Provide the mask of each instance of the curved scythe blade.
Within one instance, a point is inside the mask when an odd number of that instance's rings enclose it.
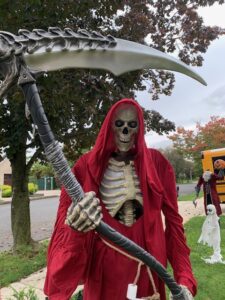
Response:
[[[4,54],[7,58],[12,52],[12,48],[15,55],[23,54],[26,63],[30,69],[45,71],[51,71],[68,68],[84,68],[103,69],[111,72],[115,75],[119,75],[129,71],[144,69],[160,69],[179,72],[184,74],[198,81],[206,86],[204,79],[200,76],[191,68],[177,59],[169,55],[145,45],[121,39],[117,39],[111,36],[104,36],[96,32],[88,32],[85,30],[79,30],[76,32],[68,28],[62,30],[57,27],[51,27],[47,31],[40,29],[35,29],[31,32],[23,29],[19,30],[19,35],[17,36],[7,32],[0,31],[0,40],[7,44],[9,50]],[[1,58],[1,48],[0,50],[0,60]]]
[[[189,66],[167,54],[147,46],[133,42],[120,39],[115,39],[116,43],[116,47],[104,49],[97,48],[91,51],[85,48],[81,51],[74,50],[62,51],[55,51],[38,53],[31,55],[26,55],[25,59],[28,65],[33,68],[38,68],[47,71],[53,71],[58,69],[71,68],[85,68],[104,69],[111,72],[115,75],[120,75],[126,72],[143,69],[159,69],[180,72],[198,81],[204,85],[207,85],[204,79],[200,76],[191,68]]]

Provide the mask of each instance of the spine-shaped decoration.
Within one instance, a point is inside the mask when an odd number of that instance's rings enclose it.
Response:
[[[44,51],[48,52],[53,51],[65,51],[71,49],[81,51],[84,49],[94,50],[97,48],[106,49],[115,47],[117,43],[116,42],[115,38],[110,35],[104,36],[100,33],[93,31],[94,32],[89,32],[83,29],[76,32],[69,28],[66,28],[63,30],[57,27],[50,27],[47,31],[40,29],[35,29],[31,31],[25,29],[21,29],[18,31],[19,35],[15,35],[11,33],[3,31],[0,31],[0,60],[4,60],[8,58],[13,54],[15,55],[28,54],[32,54],[39,51]]]
[[[128,200],[130,201],[126,201],[123,206],[123,220],[125,225],[128,226],[132,226],[136,220],[135,217],[133,205],[132,200]]]

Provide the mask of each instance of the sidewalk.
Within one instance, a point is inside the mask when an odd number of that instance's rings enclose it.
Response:
[[[38,300],[45,300],[46,296],[44,295],[43,290],[44,283],[46,272],[46,268],[44,268],[34,273],[18,282],[13,283],[8,287],[7,287],[0,289],[0,300],[8,300],[8,298],[12,297],[13,293],[12,288],[11,290],[10,286],[12,287],[17,291],[19,291],[23,289],[26,289],[26,291],[30,288],[34,289],[36,294],[38,298]],[[76,293],[84,287],[82,286],[78,286],[75,292]]]
[[[31,201],[33,200],[46,199],[44,198],[58,197],[60,194],[60,189],[56,189],[58,190],[40,190],[38,191],[34,194],[29,196]],[[7,198],[0,198],[0,205],[2,205],[10,203],[12,199],[13,198],[9,197]],[[0,300],[2,300],[1,297]]]
[[[43,290],[44,282],[46,274],[46,268],[44,268],[34,273],[18,282],[13,283],[8,287],[7,287],[0,289],[0,300],[7,300],[11,297],[13,296],[13,291],[10,287],[14,288],[17,292],[18,291],[25,289],[27,289],[24,291],[28,291],[29,287],[35,290],[35,294],[37,295],[38,299],[39,300],[45,300],[46,296],[44,295]],[[79,285],[74,293],[75,294],[76,293],[84,287]]]
[[[29,287],[34,288],[39,300],[45,300],[45,296],[43,292],[44,280],[45,280],[46,268],[43,268],[37,272],[32,274],[26,278],[25,278],[18,282],[11,284],[12,287],[18,291],[19,290],[26,288],[28,289]],[[191,217],[197,216],[204,215],[204,212],[203,199],[198,199],[198,203],[197,208],[194,208],[194,206],[191,201],[186,201],[178,202],[179,206],[179,211],[182,217],[183,217],[183,221],[184,223],[188,221]],[[0,300],[6,300],[10,297],[12,297],[12,291],[9,286],[0,290]],[[54,192],[49,190],[49,194],[45,193],[46,197],[48,195],[54,194]],[[83,287],[79,286],[76,292]]]

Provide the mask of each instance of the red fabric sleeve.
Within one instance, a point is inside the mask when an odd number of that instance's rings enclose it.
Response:
[[[71,203],[71,200],[64,188],[63,188],[61,193],[59,206],[57,214],[57,218],[48,251],[47,266],[47,272],[44,290],[51,300],[66,300],[70,298],[77,286],[85,281],[88,267],[88,259],[90,244],[89,233],[86,234],[77,232],[64,224],[68,207]],[[82,182],[82,171],[81,173],[82,160],[77,163],[77,167],[75,166],[73,170],[75,172],[76,176],[80,183]]]
[[[200,191],[201,185],[202,185],[204,181],[202,176],[200,176],[198,181],[197,186],[199,189]]]
[[[162,210],[165,217],[165,235],[166,243],[167,257],[173,269],[175,279],[178,283],[187,287],[191,292],[194,296],[196,294],[196,290],[197,284],[192,272],[192,270],[189,256],[190,254],[190,250],[186,243],[186,239],[184,233],[184,229],[182,223],[183,219],[178,212],[178,207],[176,191],[176,183],[173,169],[169,162],[162,156],[160,158],[159,174],[163,183],[164,191],[164,196]]]

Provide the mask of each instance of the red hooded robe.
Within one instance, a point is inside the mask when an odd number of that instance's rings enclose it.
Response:
[[[166,267],[167,259],[171,263],[176,281],[188,287],[192,294],[196,294],[196,282],[193,276],[189,257],[190,251],[186,244],[181,217],[178,213],[178,208],[176,192],[176,187],[173,169],[167,160],[156,150],[147,148],[144,138],[144,125],[142,109],[133,99],[123,99],[112,106],[104,121],[93,149],[81,157],[74,166],[73,171],[85,192],[95,191],[99,199],[99,186],[109,159],[116,148],[114,141],[114,136],[111,125],[114,112],[120,105],[125,103],[135,106],[138,113],[139,129],[136,145],[134,150],[135,156],[134,163],[138,175],[143,196],[143,215],[130,227],[125,226],[111,216],[102,202],[103,214],[103,221],[144,248]],[[93,231],[86,233],[79,233],[64,224],[68,207],[72,203],[64,188],[61,194],[59,207],[55,226],[48,252],[47,272],[44,290],[51,300],[69,300],[78,284],[84,284],[84,300],[126,300],[126,293],[128,284],[133,282],[137,272],[137,263],[104,244],[98,234]],[[138,290],[137,297],[147,297],[154,293],[145,266],[142,266],[138,283]],[[160,299],[165,300],[165,289],[163,283],[153,271],[154,282],[160,294]],[[165,217],[165,230],[164,230],[161,211]]]
[[[220,204],[220,200],[216,188],[217,180],[223,180],[225,176],[221,175],[222,176],[213,173],[211,176],[210,180],[207,182],[204,181],[203,176],[200,176],[197,185],[197,186],[200,191],[201,186],[203,185],[204,200],[204,204],[205,214],[207,214],[207,206],[208,204],[212,204],[215,205],[217,214],[219,217],[222,213],[222,210]]]

